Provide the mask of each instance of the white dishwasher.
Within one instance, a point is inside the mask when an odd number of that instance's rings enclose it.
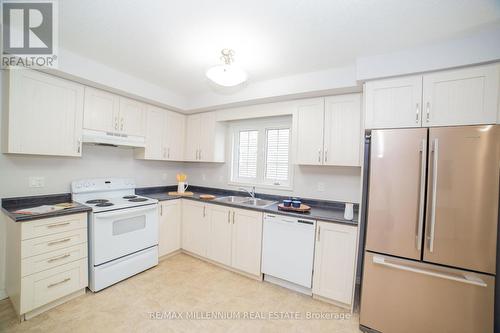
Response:
[[[312,286],[312,280],[316,221],[274,214],[264,214],[263,238],[262,261],[262,271],[266,280],[305,293],[309,293]],[[295,285],[290,285],[285,282],[290,282]]]

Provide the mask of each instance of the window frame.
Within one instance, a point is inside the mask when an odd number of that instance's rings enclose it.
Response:
[[[229,127],[230,134],[231,156],[229,170],[228,185],[237,186],[254,186],[262,188],[267,188],[276,190],[293,191],[293,181],[292,144],[293,129],[292,116],[278,116],[274,117],[244,120],[232,122]],[[275,185],[274,181],[266,180],[265,176],[267,164],[267,131],[274,129],[289,129],[288,174],[288,182],[283,182],[279,185]],[[242,131],[251,131],[253,130],[258,131],[257,154],[257,177],[250,179],[238,177],[239,159],[239,133]]]

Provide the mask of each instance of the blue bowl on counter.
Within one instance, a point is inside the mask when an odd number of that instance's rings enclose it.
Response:
[[[297,200],[295,200],[291,202],[293,208],[300,208],[301,206],[301,201]]]
[[[291,207],[292,203],[292,200],[286,199],[284,200],[283,201],[283,206],[286,207]]]

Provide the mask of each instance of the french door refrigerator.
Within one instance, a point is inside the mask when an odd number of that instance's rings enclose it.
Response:
[[[495,125],[376,130],[371,131],[365,249],[361,293],[360,328],[366,332],[401,333],[461,333],[493,333],[497,229],[498,220],[500,153],[500,125]]]

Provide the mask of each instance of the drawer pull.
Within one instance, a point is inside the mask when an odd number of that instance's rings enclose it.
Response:
[[[48,285],[47,288],[51,288],[56,286],[70,281],[71,279],[72,278],[67,278],[63,280],[55,283],[51,284]]]
[[[47,262],[50,263],[60,260],[70,257],[70,254],[64,254],[64,255],[57,257],[48,259]]]
[[[48,245],[50,246],[62,243],[68,242],[72,239],[70,238],[66,238],[66,239],[55,241],[49,242]]]
[[[63,226],[68,225],[71,223],[69,222],[64,222],[66,223],[51,224],[46,227],[49,228],[54,228]]]

